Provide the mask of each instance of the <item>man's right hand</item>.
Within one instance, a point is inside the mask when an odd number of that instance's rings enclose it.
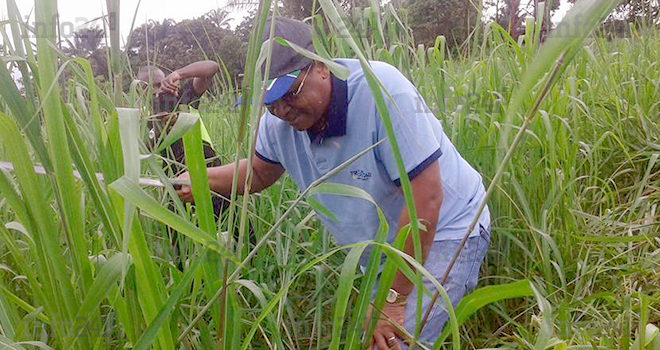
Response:
[[[255,155],[252,160],[254,173],[254,178],[251,189],[251,193],[258,192],[268,187],[280,178],[284,172],[284,168],[278,163],[270,163],[263,160]],[[225,197],[231,196],[231,188],[232,180],[235,168],[235,163],[231,163],[225,165],[207,168],[207,172],[209,187],[211,190]],[[242,195],[244,191],[245,178],[247,171],[247,159],[242,159],[239,163],[239,176],[237,193]],[[183,202],[194,202],[192,195],[190,185],[182,185],[176,192]],[[190,181],[190,174],[186,172],[177,177],[177,180],[183,180]]]
[[[174,71],[165,78],[161,83],[161,88],[164,92],[169,93],[177,97],[178,97],[179,81],[180,83],[181,78],[180,74],[176,71]]]
[[[177,194],[183,202],[189,202],[193,204],[194,200],[192,196],[191,187],[187,185],[181,185],[181,187],[177,190],[176,191]],[[183,180],[190,181],[190,177],[188,172],[186,172],[175,178],[178,180]]]

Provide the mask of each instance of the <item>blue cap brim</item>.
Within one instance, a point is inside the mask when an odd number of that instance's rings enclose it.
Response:
[[[298,70],[283,76],[281,76],[270,81],[266,92],[264,96],[264,104],[269,105],[282,98],[291,88],[293,84],[299,75],[300,71]],[[235,102],[234,107],[238,107],[242,102],[242,96],[240,96],[238,100]]]
[[[291,88],[297,77],[290,75],[285,75],[277,78],[272,81],[266,92],[264,96],[264,104],[269,105],[282,98]]]

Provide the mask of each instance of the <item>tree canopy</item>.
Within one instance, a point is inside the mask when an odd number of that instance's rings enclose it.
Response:
[[[227,9],[251,9],[249,14],[231,31],[229,11],[222,8],[212,10],[197,18],[184,20],[177,22],[171,19],[160,21],[150,21],[133,30],[128,38],[124,50],[132,71],[136,72],[141,65],[154,64],[168,72],[196,61],[208,59],[222,62],[231,76],[235,77],[242,72],[250,33],[256,14],[257,0],[229,0]],[[444,35],[450,48],[457,47],[467,39],[476,26],[482,24],[477,6],[483,6],[494,10],[490,19],[497,22],[515,37],[524,33],[524,16],[537,14],[541,0],[391,0],[391,4],[405,12],[401,17],[411,28],[417,44],[432,45],[438,35]],[[104,41],[106,33],[101,28],[93,27],[77,30],[71,38],[66,39],[63,51],[70,56],[84,57],[90,61],[95,75],[108,76],[107,51]],[[656,25],[660,7],[659,0],[624,0],[604,26],[610,36],[620,36],[629,29],[627,23],[645,20],[648,25]],[[280,15],[300,19],[308,18],[314,10],[314,0],[285,0],[280,3]],[[543,31],[547,32],[551,26],[550,18],[559,5],[561,0],[548,0],[549,6],[545,7]],[[370,6],[370,0],[340,0],[340,4],[348,14],[355,8]]]
[[[409,9],[409,24],[413,31],[415,40],[419,44],[424,44],[428,45],[432,44],[437,36],[444,35],[447,39],[448,45],[453,46],[461,44],[469,35],[472,30],[480,21],[478,17],[478,12],[473,2],[462,0],[408,0],[403,4]]]
[[[140,66],[146,64],[154,64],[162,68],[166,71],[171,71],[196,61],[209,59],[224,63],[232,76],[237,75],[242,72],[245,48],[243,47],[244,43],[229,29],[227,12],[223,10],[213,10],[200,17],[178,22],[168,19],[161,22],[151,21],[137,28],[131,33],[125,50],[134,71]]]
[[[142,65],[153,64],[168,72],[187,65],[196,61],[208,59],[224,63],[230,75],[234,77],[243,72],[243,64],[245,57],[247,37],[244,41],[230,29],[230,18],[227,11],[222,9],[214,9],[197,18],[176,22],[170,18],[162,21],[150,21],[134,29],[127,39],[127,45],[123,48],[132,71],[136,72]],[[65,40],[64,53],[70,56],[82,57],[89,60],[95,76],[108,77],[107,54],[107,48],[104,44],[105,32],[102,28],[93,27],[81,29],[73,33],[72,37]]]

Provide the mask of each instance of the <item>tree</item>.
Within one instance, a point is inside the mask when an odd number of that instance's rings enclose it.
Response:
[[[615,9],[610,17],[615,20],[617,19],[632,23],[641,23],[643,22],[647,25],[658,25],[658,15],[660,12],[660,4],[658,0],[623,0]],[[571,2],[575,2],[575,0],[568,0]]]
[[[471,1],[459,0],[408,0],[407,5],[409,12],[409,22],[414,34],[415,40],[418,44],[422,44],[431,45],[439,35],[444,35],[447,39],[449,45],[455,47],[465,41],[475,26],[480,23],[477,10]]]
[[[79,56],[85,56],[100,48],[105,35],[104,30],[98,27],[93,27],[89,28],[83,28],[73,33],[73,41],[67,39],[68,47],[64,50],[69,54]]]
[[[656,0],[623,0],[609,16],[601,26],[603,33],[609,38],[629,36],[629,24],[638,25],[643,24],[650,27],[657,27],[660,23],[657,16],[660,15],[660,1]],[[573,4],[577,0],[568,0]]]
[[[313,0],[288,0],[282,2],[283,6],[281,13],[282,16],[287,17],[299,19],[303,19],[307,17],[311,16],[312,12]]]
[[[230,28],[230,23],[233,19],[229,17],[229,12],[223,9],[218,8],[213,10],[211,10],[203,16],[211,22],[214,25],[218,28],[229,30]]]
[[[83,28],[73,33],[73,41],[67,39],[67,45],[63,50],[65,54],[75,57],[81,57],[87,59],[90,63],[92,70],[94,76],[102,76],[108,78],[107,54],[108,56],[107,49],[103,44],[103,40],[105,37],[105,31],[98,27],[93,27],[89,28]]]
[[[543,38],[552,27],[551,18],[553,13],[559,8],[560,0],[547,0],[543,1],[537,0],[529,0],[524,2],[520,0],[491,0],[486,2],[486,5],[494,8],[494,15],[491,19],[507,30],[510,35],[514,38],[524,34],[525,30],[523,21],[524,17],[528,15],[536,18],[540,7],[540,3],[545,3],[543,17],[543,24],[541,28]]]
[[[502,12],[502,16],[497,21],[502,27],[506,29],[512,37],[516,37],[521,34],[525,30],[522,27],[522,17],[520,8],[521,6],[521,0],[504,0],[505,6]]]
[[[250,37],[253,24],[256,19],[257,10],[253,8],[249,13],[237,27],[235,28],[234,33],[237,36],[244,42],[248,42]]]
[[[277,3],[280,5],[279,10],[280,15],[284,17],[288,17],[302,20],[307,17],[311,16],[312,12],[313,0],[286,0]],[[259,0],[229,0],[226,6],[228,9],[249,10],[256,10],[259,5]]]
[[[167,73],[196,61],[208,59],[225,62],[231,75],[235,76],[242,72],[245,47],[235,44],[240,41],[230,30],[226,29],[227,17],[225,11],[220,10],[216,12],[212,11],[198,18],[176,22],[170,19],[161,22],[151,21],[142,25],[133,31],[127,40],[126,51],[133,72],[137,71],[142,65],[155,64],[161,68]],[[233,42],[233,46],[226,44]]]
[[[543,19],[541,27],[541,37],[544,38],[546,37],[552,27],[551,19],[552,13],[558,9],[560,4],[560,0],[547,0],[541,1],[537,0],[533,0],[533,9],[532,13],[535,18],[539,16],[540,8],[540,4],[545,2],[544,11],[541,15]]]
[[[218,50],[221,54],[219,56],[232,76],[235,77],[244,71],[244,65],[247,54],[247,42],[243,42],[237,35],[227,35],[219,42]]]
[[[660,3],[656,0],[625,0],[619,7],[620,10],[628,14],[627,20],[634,20],[638,21],[643,20],[649,25],[658,24],[658,15],[660,12]]]
[[[282,0],[279,4],[279,12],[280,16],[302,20],[313,15],[312,11],[321,8],[317,1],[314,8],[314,0]],[[259,4],[259,0],[229,0],[226,7],[230,9],[251,10],[256,10]],[[354,8],[359,7],[365,7],[370,6],[369,0],[340,0],[339,3],[345,11],[349,11]],[[383,1],[377,0],[379,4]]]

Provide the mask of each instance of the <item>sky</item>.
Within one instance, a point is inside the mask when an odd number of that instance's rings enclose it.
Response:
[[[572,4],[570,4],[566,1],[561,1],[559,7],[555,13],[554,13],[552,18],[552,22],[557,23],[560,21],[572,6]]]
[[[166,18],[170,18],[176,21],[198,17],[216,8],[223,8],[226,4],[226,0],[193,0],[174,2],[166,2],[162,0],[120,0],[121,5],[120,12],[121,33],[123,37],[122,44],[130,30],[134,15],[136,28],[149,20],[161,21]],[[63,38],[70,38],[75,30],[83,28],[96,26],[103,27],[101,20],[97,19],[106,12],[105,0],[57,0],[60,17],[60,32]],[[24,19],[30,14],[29,23],[34,24],[34,0],[15,0]],[[558,22],[563,17],[570,7],[567,1],[563,0],[559,10],[553,15],[553,22]],[[234,27],[240,23],[247,12],[243,11],[233,11],[229,16],[235,19],[229,24]],[[5,0],[0,0],[0,20],[7,18]]]

